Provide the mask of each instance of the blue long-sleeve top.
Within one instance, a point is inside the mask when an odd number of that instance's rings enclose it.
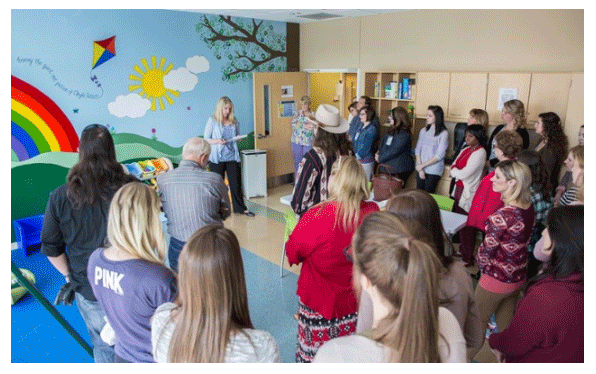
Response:
[[[357,129],[354,136],[353,143],[354,152],[357,158],[363,162],[368,163],[374,161],[374,157],[376,150],[376,143],[379,138],[379,131],[377,126],[372,122],[364,128],[361,124]]]
[[[204,135],[204,139],[208,141],[212,139],[220,139],[224,138],[224,132],[223,125],[215,120],[215,119],[212,115],[208,120],[205,128]],[[209,160],[214,163],[219,163],[224,151],[224,145],[220,144],[211,144],[211,151],[210,155]],[[240,157],[237,142],[233,140],[233,145],[234,159],[236,162],[240,162]],[[235,135],[239,135],[239,125],[237,121],[233,126],[235,127]]]
[[[379,163],[390,165],[396,173],[408,172],[413,170],[415,165],[414,160],[411,154],[411,150],[412,146],[411,141],[411,135],[405,131],[399,131],[392,135],[389,133],[385,135],[380,144],[379,149]]]

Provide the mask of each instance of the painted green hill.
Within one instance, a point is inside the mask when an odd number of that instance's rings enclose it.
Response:
[[[172,147],[167,144],[160,141],[144,137],[136,134],[126,133],[116,133],[112,135],[113,139],[116,146],[123,144],[143,144],[165,155],[180,155],[182,152],[182,147]]]

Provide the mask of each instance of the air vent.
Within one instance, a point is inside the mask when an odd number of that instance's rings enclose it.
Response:
[[[344,16],[334,14],[324,13],[315,13],[317,14],[300,15],[296,17],[301,18],[303,18],[315,20],[322,20],[334,18],[339,18]]]

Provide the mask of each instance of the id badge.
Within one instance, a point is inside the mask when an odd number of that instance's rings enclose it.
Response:
[[[389,146],[391,145],[393,138],[393,136],[389,136],[387,139],[386,145]]]
[[[354,137],[354,140],[357,140],[359,136],[360,132],[357,132]]]

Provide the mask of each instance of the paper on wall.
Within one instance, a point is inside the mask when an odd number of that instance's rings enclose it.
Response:
[[[502,110],[504,103],[510,100],[517,99],[518,97],[518,89],[516,88],[500,88],[499,90],[498,103],[497,109]]]

